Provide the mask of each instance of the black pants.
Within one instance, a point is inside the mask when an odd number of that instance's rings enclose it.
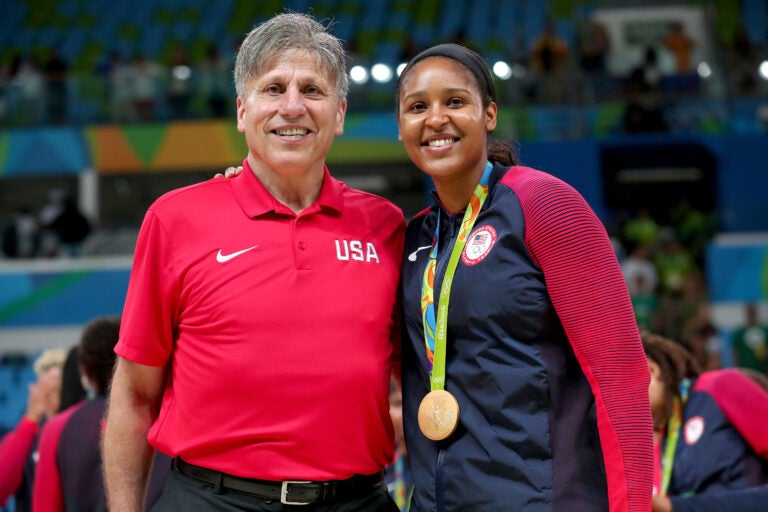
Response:
[[[269,512],[374,512],[400,512],[384,485],[376,487],[367,495],[347,501],[328,504],[285,505],[277,501],[267,500],[235,491],[223,489],[217,493],[213,487],[173,471],[168,476],[162,495],[153,508],[152,512]]]

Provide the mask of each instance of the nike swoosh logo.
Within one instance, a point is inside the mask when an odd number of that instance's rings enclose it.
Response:
[[[419,252],[426,249],[431,249],[431,245],[427,246],[423,246],[416,249],[416,250],[409,254],[407,259],[412,262],[414,262],[417,260],[417,256],[418,252]]]
[[[221,248],[218,252],[216,256],[216,261],[220,263],[224,263],[251,250],[259,246],[254,244],[254,246],[226,255],[222,254]]]

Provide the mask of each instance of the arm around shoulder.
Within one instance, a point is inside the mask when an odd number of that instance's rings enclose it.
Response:
[[[119,357],[110,392],[106,425],[103,444],[104,474],[109,510],[116,512],[138,511],[143,509],[144,497],[153,451],[147,440],[147,435],[158,413],[165,382],[165,367],[155,367],[138,364]]]

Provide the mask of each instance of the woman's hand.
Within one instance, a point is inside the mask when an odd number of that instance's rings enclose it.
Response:
[[[242,166],[238,166],[236,167],[228,167],[223,173],[219,173],[215,174],[214,178],[219,178],[223,177],[228,178],[233,177],[239,175],[242,170]]]
[[[29,393],[27,407],[25,414],[30,421],[39,424],[43,419],[56,413],[59,407],[59,403],[61,384],[61,370],[57,367],[48,370],[34,383],[29,385]]]
[[[671,501],[667,497],[656,495],[652,497],[652,512],[673,512]]]

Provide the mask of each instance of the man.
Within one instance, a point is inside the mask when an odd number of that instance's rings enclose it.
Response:
[[[148,209],[138,238],[122,322],[104,440],[105,474],[111,512],[140,510],[153,448],[174,456],[174,467],[155,511],[292,510],[311,502],[313,511],[396,510],[382,483],[381,471],[393,458],[393,430],[387,406],[396,315],[396,299],[404,224],[402,212],[388,201],[350,188],[330,176],[324,160],[335,136],[342,134],[348,85],[341,43],[309,16],[286,12],[256,27],[244,40],[236,59],[237,129],[244,134],[249,150],[239,177],[213,180],[165,194]]]

